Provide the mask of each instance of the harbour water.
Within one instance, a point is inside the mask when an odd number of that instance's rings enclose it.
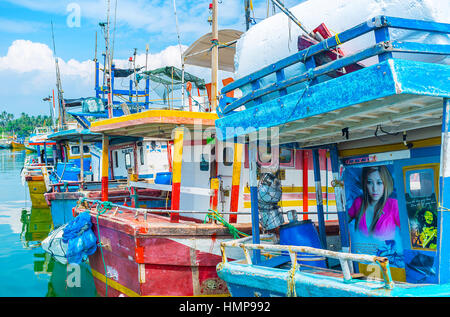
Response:
[[[6,149],[0,149],[0,280],[2,284],[0,288],[0,297],[93,297],[97,295],[89,264],[85,263],[81,265],[64,265],[58,262],[41,248],[40,243],[53,228],[50,209],[32,209],[28,189],[26,183],[22,184],[20,173],[25,161],[26,154],[25,150],[17,151]]]

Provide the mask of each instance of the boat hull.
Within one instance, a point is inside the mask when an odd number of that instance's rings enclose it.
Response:
[[[280,296],[284,297],[288,296],[307,297],[446,297],[450,296],[450,284],[432,285],[408,284],[410,283],[395,284],[391,290],[383,287],[384,282],[373,280],[362,280],[354,279],[350,282],[344,282],[342,278],[342,274],[316,274],[319,272],[296,272],[293,279],[290,271],[281,269],[244,264],[245,263],[229,262],[227,263],[221,263],[217,266],[218,276],[222,279],[226,281],[228,289],[233,297],[265,297]]]
[[[11,142],[11,147],[14,149],[25,149],[25,145],[24,144],[12,141]]]
[[[33,209],[34,208],[48,208],[47,202],[46,201],[44,195],[47,191],[43,176],[26,176],[25,179],[27,183],[32,204]]]
[[[168,217],[156,215],[148,215],[146,221],[142,214],[136,219],[134,213],[106,214],[98,216],[98,227],[96,210],[91,208],[89,212],[91,213],[94,232],[103,248],[96,251],[89,258],[98,294],[104,296],[230,296],[224,281],[217,276],[216,265],[221,261],[220,242],[226,240],[232,239],[227,228],[221,225],[187,222],[171,223]],[[236,225],[240,231],[251,232],[250,224]],[[83,208],[77,208],[76,213],[84,212]],[[108,277],[105,277],[105,268]]]
[[[74,214],[73,210],[76,206],[80,198],[85,197],[94,200],[101,200],[101,191],[95,190],[90,191],[74,192],[57,192],[45,193],[44,195],[46,202],[50,207],[55,228],[65,224],[74,219]],[[162,191],[156,190],[142,189],[144,190],[138,190],[139,202],[139,206],[151,208],[163,208],[166,206],[170,206],[170,197],[167,197]],[[109,201],[119,204],[130,203],[131,199],[128,190],[119,189],[109,189],[108,193],[109,197]]]

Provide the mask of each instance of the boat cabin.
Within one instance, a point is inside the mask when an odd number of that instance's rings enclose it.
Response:
[[[306,45],[299,38],[299,52],[233,82],[222,89],[216,124],[218,139],[248,145],[248,157],[257,157],[257,145],[267,141],[273,146],[289,146],[294,149],[309,149],[313,153],[315,189],[319,202],[324,178],[319,172],[318,151],[326,151],[330,158],[339,230],[340,253],[329,249],[326,242],[325,218],[322,205],[318,203],[318,232],[310,231],[308,223],[295,219],[279,226],[279,232],[271,237],[278,245],[266,245],[257,230],[253,230],[253,237],[222,243],[224,260],[217,267],[218,275],[225,280],[232,296],[449,296],[450,275],[448,231],[449,221],[448,164],[450,93],[450,68],[445,59],[450,53],[450,43],[414,43],[395,39],[396,30],[450,35],[450,24],[383,16],[379,16],[341,33],[329,36],[319,42]],[[257,184],[258,167],[250,164],[249,177],[253,226],[259,226],[261,188]],[[375,44],[352,55],[337,57],[339,45],[369,33],[374,34]],[[227,261],[226,253],[234,247],[241,247],[249,251],[246,261]],[[305,71],[290,78],[285,76],[284,68],[297,63],[303,64]],[[230,98],[225,95],[235,89],[252,88],[240,98]],[[374,64],[363,64],[368,58],[378,58]],[[277,79],[263,86],[269,75]],[[279,254],[269,261],[264,254]]]

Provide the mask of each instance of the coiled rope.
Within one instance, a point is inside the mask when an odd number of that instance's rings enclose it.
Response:
[[[205,223],[209,220],[213,220],[218,222],[225,226],[229,231],[232,236],[236,239],[241,237],[239,235],[247,237],[248,235],[240,231],[232,225],[227,222],[217,211],[210,209],[207,210],[211,212],[206,215],[204,222]]]

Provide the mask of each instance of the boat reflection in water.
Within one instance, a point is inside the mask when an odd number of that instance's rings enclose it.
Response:
[[[33,208],[29,211],[24,209],[21,214],[22,230],[20,237],[23,247],[34,251],[33,258],[33,266],[35,274],[40,278],[48,279],[48,288],[46,297],[95,297],[97,295],[90,267],[88,263],[76,264],[62,264],[57,261],[49,254],[44,251],[41,247],[41,243],[48,235],[53,228],[51,213],[49,208]]]

